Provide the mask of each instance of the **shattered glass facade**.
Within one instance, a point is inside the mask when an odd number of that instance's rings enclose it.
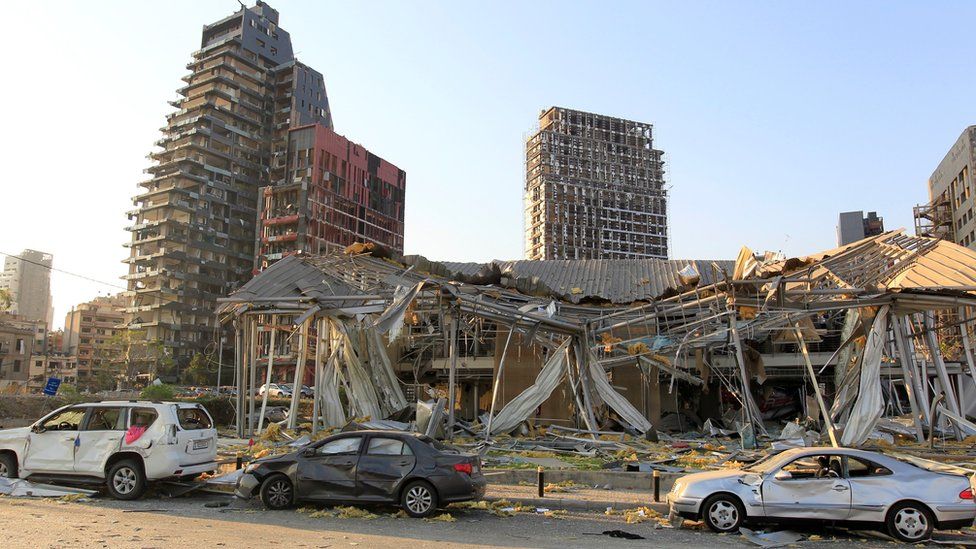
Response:
[[[150,178],[140,183],[141,191],[133,199],[136,208],[129,211],[131,240],[128,244],[127,312],[131,328],[145,330],[147,339],[161,341],[170,355],[184,363],[216,339],[214,311],[216,299],[229,293],[251,278],[259,188],[271,184],[278,149],[284,149],[289,127],[317,123],[331,127],[331,114],[322,75],[295,60],[289,34],[278,25],[278,12],[260,1],[204,28],[200,49],[193,53],[179,98],[169,103],[178,110],[169,114],[157,150],[148,156],[156,163],[146,170]]]
[[[663,152],[653,147],[652,128],[650,124],[552,106],[540,114],[538,129],[526,142],[526,179],[524,193],[525,221],[525,259],[616,259],[669,258],[667,192],[665,188]]]

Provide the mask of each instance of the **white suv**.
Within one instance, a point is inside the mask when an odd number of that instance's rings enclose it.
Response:
[[[140,497],[145,490],[148,481],[170,478],[192,478],[202,473],[216,470],[217,434],[211,417],[202,405],[187,403],[133,401],[106,401],[65,406],[49,414],[29,427],[0,430],[0,477],[79,483],[104,483],[112,497],[128,500]]]

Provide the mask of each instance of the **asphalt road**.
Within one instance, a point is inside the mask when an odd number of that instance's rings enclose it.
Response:
[[[197,495],[174,499],[150,497],[132,503],[97,498],[86,502],[67,502],[49,499],[0,497],[0,545],[5,548],[78,547],[145,548],[202,547],[387,547],[551,547],[563,549],[570,547],[630,548],[665,547],[756,547],[737,535],[717,535],[704,530],[656,528],[653,521],[627,525],[620,516],[607,517],[600,513],[567,513],[556,518],[522,512],[512,517],[500,517],[484,510],[451,510],[457,522],[444,522],[392,517],[395,509],[372,509],[381,516],[375,519],[320,517],[297,511],[266,512],[257,502],[245,502],[218,495]],[[824,540],[803,542],[803,548],[850,546],[869,547],[891,547],[890,542],[834,531],[817,532]],[[621,530],[645,536],[645,540],[623,540],[601,535],[604,530]],[[217,508],[205,507],[209,505],[228,505]]]

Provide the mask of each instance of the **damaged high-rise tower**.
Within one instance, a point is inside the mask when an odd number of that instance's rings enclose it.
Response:
[[[201,49],[193,53],[179,98],[171,103],[177,110],[168,115],[163,138],[156,143],[162,149],[149,155],[156,163],[146,171],[152,176],[139,184],[143,189],[133,200],[137,208],[129,212],[131,237],[129,258],[127,314],[132,328],[144,329],[148,339],[160,341],[177,361],[183,362],[215,341],[214,302],[252,277],[259,188],[269,185],[276,169],[283,168],[289,128],[313,124],[333,127],[323,76],[295,59],[289,34],[278,26],[278,12],[260,0],[255,4],[203,28]]]
[[[612,259],[667,258],[669,254],[667,206],[667,192],[665,188],[663,152],[654,148],[651,124],[551,106],[540,114],[538,130],[529,137],[526,144],[525,221],[525,258],[530,259]]]

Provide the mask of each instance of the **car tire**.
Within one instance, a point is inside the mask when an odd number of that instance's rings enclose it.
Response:
[[[701,507],[701,518],[711,530],[718,533],[729,533],[738,531],[745,518],[745,511],[741,502],[734,496],[727,494],[718,494],[707,499]]]
[[[0,477],[15,479],[18,478],[18,466],[16,457],[7,453],[0,454]]]
[[[893,537],[903,542],[910,543],[917,543],[930,537],[935,525],[935,518],[929,509],[924,505],[917,502],[901,502],[892,507],[889,511],[886,520],[887,531]]]
[[[416,518],[422,518],[430,516],[437,510],[438,504],[438,497],[436,491],[431,484],[425,481],[413,481],[406,485],[401,494],[401,508],[410,516]]]
[[[268,477],[262,484],[260,490],[260,497],[262,502],[268,509],[275,510],[281,510],[289,508],[294,504],[295,498],[295,491],[292,483],[285,475],[278,474]]]
[[[120,500],[134,500],[140,498],[146,490],[147,482],[142,466],[134,460],[121,460],[110,467],[106,479],[108,493],[114,498]]]

